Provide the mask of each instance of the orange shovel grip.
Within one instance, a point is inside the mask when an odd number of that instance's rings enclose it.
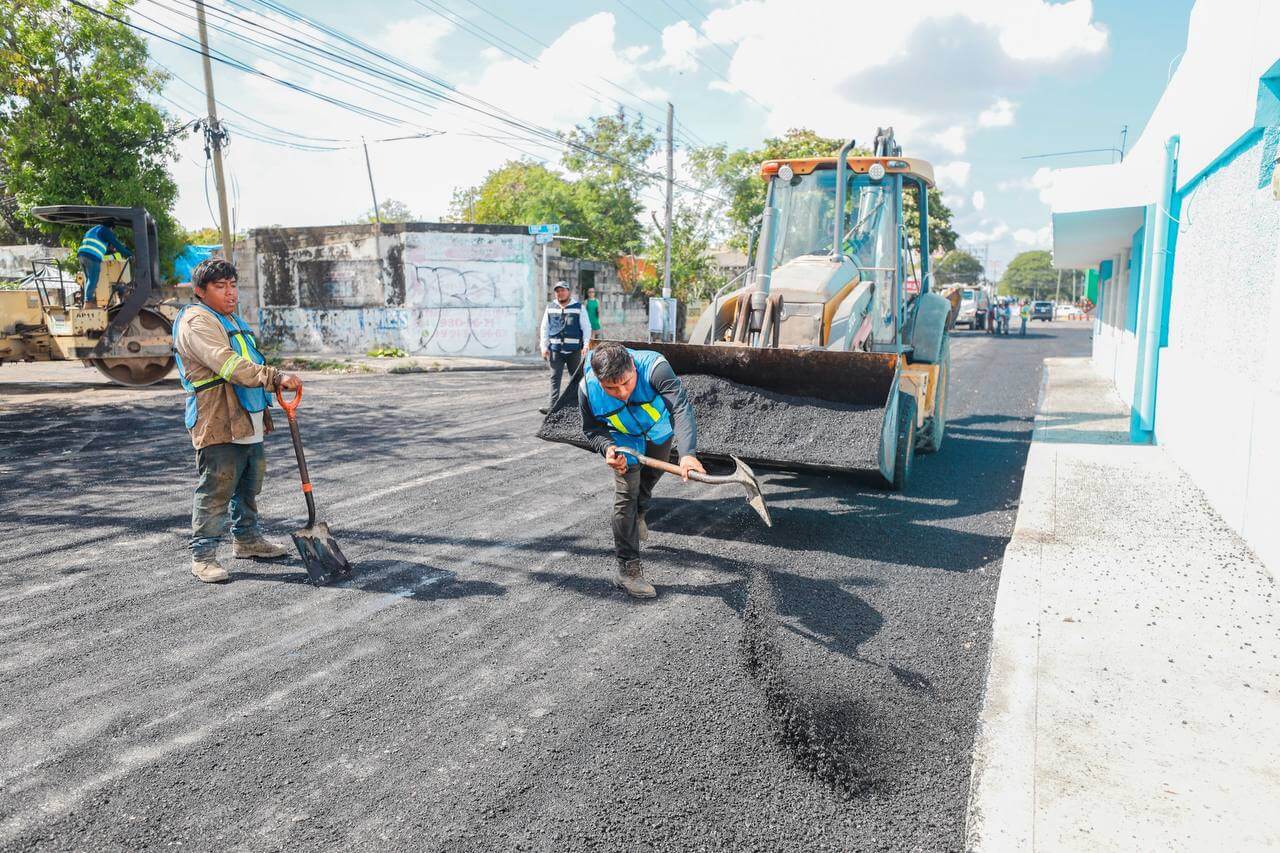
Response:
[[[277,389],[276,394],[276,398],[280,406],[285,412],[287,417],[293,418],[302,398],[302,388],[299,386],[294,397],[287,402],[283,395],[283,389]]]

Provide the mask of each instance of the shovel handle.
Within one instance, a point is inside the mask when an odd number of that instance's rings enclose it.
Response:
[[[618,453],[635,457],[640,464],[678,476],[684,476],[681,467],[672,463],[663,461],[628,450],[618,449]],[[695,471],[689,471],[689,479],[699,482],[710,484],[721,484],[737,481],[730,475],[710,475]]]
[[[277,389],[276,394],[276,398],[279,405],[285,412],[288,419],[294,420],[296,411],[300,403],[302,396],[302,388],[300,385],[296,391],[295,396],[289,400],[284,399],[284,389]]]

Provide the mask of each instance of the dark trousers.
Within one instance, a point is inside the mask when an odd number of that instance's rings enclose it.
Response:
[[[256,499],[261,490],[265,472],[265,456],[262,442],[250,444],[217,444],[196,450],[196,457],[199,480],[193,500],[191,549],[194,559],[213,559],[230,522],[233,535],[237,540],[248,542],[260,537]]]
[[[85,286],[83,294],[84,304],[88,305],[94,301],[101,270],[101,260],[91,255],[79,253],[78,258],[85,276]]]
[[[616,555],[619,561],[637,559],[640,555],[638,519],[646,513],[654,485],[662,475],[661,471],[636,464],[628,467],[625,474],[614,473],[615,491],[615,500],[612,524]],[[646,443],[645,455],[661,460],[670,459],[674,436],[661,444]]]
[[[551,370],[551,385],[550,406],[554,406],[560,395],[563,375],[566,367],[571,377],[578,369],[582,355],[581,351],[565,352],[550,351],[548,360]]]

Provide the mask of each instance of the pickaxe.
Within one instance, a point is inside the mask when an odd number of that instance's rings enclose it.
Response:
[[[736,457],[731,457],[735,463],[735,470],[729,475],[709,475],[694,471],[689,472],[689,479],[708,484],[716,485],[730,483],[737,483],[743,486],[746,492],[746,498],[751,507],[756,511],[767,526],[772,526],[771,519],[765,503],[758,479],[751,468],[744,462]],[[635,458],[643,465],[679,476],[683,475],[682,469],[677,465],[619,448],[619,452]]]

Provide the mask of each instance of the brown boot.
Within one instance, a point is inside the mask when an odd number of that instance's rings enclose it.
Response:
[[[636,598],[649,599],[656,597],[656,588],[644,578],[641,561],[637,559],[624,561],[619,561],[617,574],[614,585],[623,590],[629,595]]]
[[[191,570],[193,577],[205,583],[217,583],[227,581],[229,576],[225,569],[220,565],[215,556],[207,559],[197,559],[193,558]]]

